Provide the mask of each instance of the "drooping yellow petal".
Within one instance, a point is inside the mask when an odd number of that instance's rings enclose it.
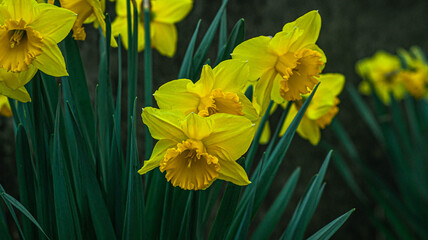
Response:
[[[233,59],[237,59],[243,61],[248,61],[249,66],[250,70],[249,80],[256,80],[268,71],[274,67],[277,60],[277,56],[269,50],[269,44],[272,38],[264,36],[260,36],[247,40],[240,44],[236,47],[231,55]]]
[[[14,90],[6,86],[4,82],[0,82],[0,94],[4,95],[10,98],[12,98],[25,103],[31,101],[30,95],[28,93],[25,87],[21,87]]]
[[[157,104],[161,109],[175,110],[183,112],[186,115],[192,112],[197,113],[197,109],[199,104],[200,98],[195,94],[191,93],[187,91],[187,87],[189,84],[193,85],[192,81],[188,79],[180,79],[168,82],[162,85],[154,94]]]
[[[152,22],[151,25],[151,29],[153,33],[152,40],[152,47],[156,49],[163,55],[170,57],[174,56],[175,52],[176,52],[177,38],[177,31],[175,25],[167,23],[157,22]]]
[[[0,115],[7,117],[11,117],[12,115],[12,111],[10,106],[9,101],[7,97],[3,95],[0,95]]]
[[[283,55],[289,52],[290,48],[293,44],[295,42],[302,36],[303,32],[304,31],[298,28],[294,28],[289,31],[282,31],[277,33],[272,39],[269,44],[269,48],[279,56]]]
[[[261,137],[259,143],[262,144],[267,144],[269,141],[271,136],[271,132],[268,120],[265,124],[264,128],[263,129]]]
[[[258,121],[259,120],[259,116],[251,101],[242,93],[237,93],[237,95],[242,106],[242,112],[246,118],[247,118],[252,122],[254,123]]]
[[[305,117],[303,117],[297,129],[298,134],[303,138],[309,140],[312,145],[316,145],[319,143],[321,136],[320,129],[316,122]]]
[[[67,69],[66,71],[65,61],[63,56],[55,41],[49,38],[44,38],[43,41],[44,45],[42,48],[43,53],[35,58],[32,64],[45,73],[52,76],[59,77],[64,76],[68,76]]]
[[[180,127],[187,137],[196,140],[201,140],[206,138],[212,133],[213,129],[213,123],[214,125],[213,119],[209,118],[205,118],[198,115],[194,113],[189,113],[186,117],[181,123]]]
[[[155,1],[151,1],[152,7],[151,11],[153,12],[154,16],[154,20],[157,22],[167,23],[172,24],[181,21],[189,13],[192,8],[193,0],[157,0]]]
[[[142,175],[150,171],[159,166],[160,163],[166,155],[167,149],[177,146],[177,142],[167,139],[162,139],[157,142],[155,146],[151,155],[150,159],[145,161],[143,167],[137,172]]]
[[[215,89],[219,88],[225,91],[236,92],[242,92],[246,85],[249,78],[249,64],[245,61],[231,59],[229,60],[223,61],[220,63],[213,69],[215,81],[213,87]]]
[[[303,33],[299,39],[293,43],[293,49],[298,49],[307,45],[313,44],[317,41],[319,34],[321,26],[321,19],[320,15],[317,10],[313,10],[300,17],[293,22],[285,24],[282,30],[286,32],[291,32],[296,27],[301,30],[303,30]]]
[[[271,97],[269,93],[273,92],[272,91],[274,80],[277,76],[278,75],[276,71],[273,69],[271,69],[262,75],[260,79],[257,83],[254,88],[253,99],[254,97],[254,106],[260,117],[261,115],[262,117],[267,108],[269,104]]]
[[[151,134],[153,138],[159,140],[164,139],[168,139],[173,140],[177,142],[181,142],[182,140],[187,139],[186,135],[181,129],[180,123],[180,119],[184,118],[183,114],[179,112],[173,111],[169,111],[161,110],[149,107],[145,107],[141,115],[143,122],[148,127]]]
[[[220,159],[220,169],[218,179],[220,179],[231,182],[235,184],[240,186],[244,186],[249,184],[251,183],[248,178],[247,174],[244,169],[237,162],[233,161],[221,161]]]
[[[13,90],[17,89],[23,86],[29,82],[34,76],[38,70],[37,68],[32,65],[29,65],[29,69],[27,71],[23,71],[18,73],[14,73],[6,70],[2,68],[0,68],[0,82],[3,82],[5,85]]]
[[[208,117],[213,120],[214,124],[212,128],[213,129],[211,134],[203,140],[208,152],[218,156],[221,160],[235,161],[245,153],[248,149],[254,136],[255,128],[251,121],[244,117],[227,114],[219,113]]]
[[[48,4],[43,4],[44,6],[40,12],[28,26],[31,26],[43,36],[50,38],[57,43],[63,40],[69,33],[76,19],[77,15],[71,11]]]

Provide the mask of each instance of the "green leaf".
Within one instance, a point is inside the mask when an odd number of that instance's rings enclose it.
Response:
[[[286,229],[281,238],[282,239],[297,239],[295,240],[303,239],[305,231],[312,217],[317,205],[321,195],[323,189],[322,184],[329,162],[331,157],[332,151],[330,151],[325,160],[314,180],[303,197],[295,211]]]
[[[263,218],[264,219],[260,224],[254,233],[251,239],[268,239],[273,231],[280,220],[284,212],[293,193],[299,178],[300,172],[300,168],[297,168],[291,175],[271,206],[266,214]]]
[[[351,210],[339,217],[334,220],[318,231],[306,240],[326,240],[330,239],[335,232],[344,224],[349,217],[355,210],[356,209],[351,209]]]
[[[226,44],[223,48],[220,48],[218,56],[216,62],[215,66],[216,65],[222,61],[226,60],[231,58],[231,55],[230,55],[235,47],[244,41],[245,35],[245,24],[244,19],[241,18],[241,19],[237,21],[232,31]]]
[[[179,79],[184,78],[190,78],[192,65],[192,60],[194,49],[195,44],[200,25],[201,21],[202,20],[199,20],[192,36],[191,40],[189,44],[182,62],[178,76]]]
[[[206,56],[214,37],[224,11],[225,11],[228,0],[224,0],[222,4],[210,26],[196,51],[193,59],[192,66],[193,70],[191,79],[196,79],[200,72],[202,68],[202,65],[205,61]]]
[[[145,210],[146,216],[145,215],[146,223],[146,227],[151,230],[147,232],[147,239],[153,239],[160,235],[159,234],[161,229],[162,217],[162,213],[164,206],[166,186],[166,180],[163,174],[159,170],[154,170],[152,174],[151,181],[148,187],[148,193],[147,193]]]
[[[2,203],[1,205],[0,203],[0,239],[9,240],[13,239],[12,238],[9,232],[5,216]]]
[[[271,137],[268,147],[266,151],[266,155],[269,156],[270,156],[271,152],[277,141],[276,141],[282,128],[289,111],[293,103],[294,102],[290,101],[287,104],[287,105],[281,116],[274,133]]]
[[[227,14],[225,9],[222,15],[220,21],[219,36],[218,49],[219,49],[217,58],[218,60],[221,56],[222,58],[222,51],[220,50],[224,49],[227,41]]]
[[[9,209],[12,216],[17,226],[22,238],[25,239],[23,233],[16,215],[11,205],[12,205],[16,208],[30,220],[33,224],[37,226],[37,227],[44,235],[48,240],[49,238],[45,233],[39,224],[36,220],[26,208],[14,198],[5,192],[5,191],[2,185],[0,183],[0,195]]]

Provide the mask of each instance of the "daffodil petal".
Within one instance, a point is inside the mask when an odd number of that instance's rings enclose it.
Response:
[[[249,78],[249,64],[245,61],[231,59],[229,60],[223,61],[220,63],[213,69],[215,81],[213,88],[215,89],[219,88],[224,91],[239,92],[243,91]]]
[[[243,168],[235,161],[220,161],[220,169],[218,179],[228,181],[240,186],[244,186],[249,184],[251,183],[248,178],[247,174]]]
[[[269,124],[269,120],[268,122],[267,120],[263,129],[262,134],[259,141],[260,144],[267,144],[269,141],[271,136],[271,132]]]
[[[270,97],[276,104],[282,104],[286,101],[285,100],[281,95],[280,92],[280,88],[281,86],[280,81],[284,79],[282,77],[280,74],[276,74],[272,81],[272,85]]]
[[[193,113],[189,113],[181,124],[181,128],[188,138],[190,138],[196,140],[201,140],[207,137],[212,133],[213,129],[213,121],[211,118],[207,118],[199,116],[200,115]]]
[[[175,26],[175,25],[167,23],[156,22],[152,22],[151,25],[152,31],[153,29],[152,46],[155,48],[163,55],[170,57],[173,57],[176,51],[177,39],[177,30]]]
[[[256,80],[259,78],[267,71],[274,68],[278,57],[269,50],[269,43],[271,40],[271,38],[266,36],[259,36],[245,41],[237,46],[234,50],[232,54],[232,59],[237,59],[243,61],[248,61],[249,66],[250,70],[249,80]]]
[[[285,24],[282,30],[286,32],[291,32],[296,27],[304,31],[299,39],[293,44],[293,48],[297,49],[306,45],[313,44],[317,41],[319,34],[321,26],[321,17],[317,10],[313,10],[300,17],[293,22]]]
[[[281,76],[273,69],[271,69],[264,74],[263,74],[257,83],[254,89],[254,95],[253,93],[254,102],[254,106],[256,109],[259,115],[262,116],[266,110],[268,106],[271,99],[271,94],[273,86],[274,80],[277,76]],[[278,91],[279,93],[279,88]]]
[[[298,127],[297,131],[300,136],[305,139],[309,140],[312,145],[316,145],[319,143],[321,136],[320,129],[316,122],[316,121],[303,117]]]
[[[11,117],[12,115],[12,113],[8,98],[6,96],[2,95],[0,95],[0,115],[7,117]]]
[[[199,104],[200,98],[196,95],[187,91],[187,86],[194,83],[188,79],[181,79],[168,82],[161,86],[154,94],[157,104],[161,109],[165,109],[181,111],[186,115],[192,112],[196,112]]]
[[[9,13],[11,18],[17,20],[22,19],[26,22],[28,23],[32,21],[34,16],[37,14],[39,9],[37,5],[40,4],[35,1],[21,0],[3,0],[2,5],[2,7],[5,7]]]
[[[0,82],[0,94],[4,95],[10,98],[15,99],[22,102],[27,102],[31,101],[30,95],[28,93],[25,87],[21,87],[15,90],[12,89],[6,86],[4,82]]]
[[[69,33],[77,17],[77,15],[71,11],[49,4],[43,4],[38,4],[43,7],[40,12],[31,24],[30,24],[35,30],[40,32],[44,36],[50,38],[57,43],[63,40]]]
[[[199,95],[200,97],[204,97],[210,94],[213,89],[214,83],[214,74],[212,68],[207,64],[203,66],[200,79],[194,85],[190,84],[188,86],[188,90],[193,93]]]
[[[62,54],[55,41],[49,38],[43,38],[44,45],[42,48],[42,54],[38,56],[34,59],[33,64],[35,66],[43,72],[49,75],[57,77],[68,76],[68,74],[65,65],[65,61]]]
[[[122,40],[121,42],[125,49],[128,49],[128,36],[127,21],[126,17],[117,17],[113,22],[111,26],[112,30],[112,36],[118,36],[120,35]]]
[[[193,1],[189,0],[157,0],[155,1],[151,1],[152,7],[151,11],[154,13],[154,17],[155,21],[159,22],[168,23],[172,24],[182,20],[189,13],[192,8]]]
[[[0,68],[0,82],[2,82],[8,87],[14,90],[23,86],[29,82],[34,76],[38,70],[37,68],[32,65],[29,65],[29,69],[28,70],[16,73],[11,72],[4,69]]]
[[[304,31],[298,28],[294,28],[290,31],[282,31],[277,33],[272,39],[269,44],[269,48],[273,51],[279,56],[283,55],[289,51],[292,44],[298,40],[302,35]]]
[[[213,130],[211,134],[203,140],[209,154],[213,154],[224,160],[235,161],[245,153],[248,149],[254,136],[255,130],[255,126],[245,117],[227,114],[219,113],[209,116],[214,121]]]
[[[148,126],[150,132],[153,138],[158,140],[165,139],[171,139],[177,142],[181,142],[183,140],[188,139],[183,132],[180,127],[180,118],[185,117],[179,112],[162,110],[149,107],[145,107],[141,115],[144,124]]]
[[[239,98],[239,100],[243,107],[242,112],[243,112],[245,117],[249,119],[250,121],[254,123],[258,121],[259,120],[259,116],[251,101],[245,96],[245,94],[238,92],[237,94]]]
[[[159,165],[161,161],[164,157],[166,153],[167,149],[175,147],[178,144],[175,141],[166,139],[162,139],[157,142],[155,146],[151,155],[150,159],[145,161],[143,167],[137,172],[142,175],[152,170],[157,167],[159,167]]]

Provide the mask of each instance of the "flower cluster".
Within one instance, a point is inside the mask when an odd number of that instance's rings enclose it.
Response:
[[[339,74],[320,74],[326,61],[325,55],[316,44],[321,24],[321,20],[318,11],[312,11],[293,22],[285,25],[282,31],[271,37],[260,36],[243,42],[234,49],[231,59],[222,62],[213,69],[208,64],[203,67],[200,79],[194,83],[188,79],[173,80],[161,86],[154,94],[159,109],[144,107],[142,115],[143,121],[148,127],[153,138],[158,140],[151,157],[138,172],[143,174],[157,167],[166,174],[166,178],[174,185],[189,190],[196,190],[208,188],[215,179],[222,179],[238,185],[247,185],[249,181],[244,169],[236,162],[248,149],[252,141],[256,126],[271,100],[281,104],[293,100],[293,105],[284,124],[283,133],[317,83],[322,83],[298,129],[298,133],[315,145],[320,140],[320,128],[325,128],[337,113],[339,100],[337,97],[344,85],[344,77]],[[254,94],[251,102],[243,93],[250,84],[254,86]]]
[[[383,51],[378,51],[373,57],[360,60],[356,65],[356,71],[363,79],[359,86],[360,92],[367,95],[370,94],[372,89],[374,89],[376,93],[385,104],[389,104],[391,95],[398,100],[402,99],[406,92],[418,99],[425,97],[426,99],[428,96],[428,90],[427,86],[428,82],[428,65],[424,60],[423,56],[418,48],[413,47],[410,52],[410,53],[404,50],[399,50],[399,56],[394,55]]]

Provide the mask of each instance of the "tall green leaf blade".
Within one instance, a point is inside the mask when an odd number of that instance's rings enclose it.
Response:
[[[198,74],[201,70],[202,66],[205,61],[206,56],[209,48],[212,42],[219,24],[222,16],[224,12],[228,1],[224,0],[222,4],[210,26],[200,44],[194,55],[192,64],[193,70],[191,79],[195,80]]]
[[[283,188],[276,198],[274,202],[264,217],[264,220],[260,224],[254,233],[251,239],[268,239],[278,223],[285,210],[292,195],[297,184],[300,173],[300,168],[297,168],[291,175],[287,181]]]
[[[2,203],[1,205],[0,203],[0,239],[9,240],[13,239],[12,238],[9,232],[5,216]]]
[[[181,78],[190,78],[192,66],[192,61],[195,44],[200,25],[201,21],[202,20],[199,20],[192,36],[191,40],[189,44],[182,62],[178,76],[179,80]]]
[[[216,60],[216,65],[222,61],[226,60],[231,58],[231,54],[234,48],[238,45],[244,41],[245,35],[245,24],[244,19],[241,18],[241,19],[237,21],[229,37],[227,42],[222,49],[219,50],[219,55]]]
[[[351,209],[351,210],[339,217],[334,220],[318,231],[306,240],[326,240],[330,239],[335,232],[344,224],[349,217],[355,210],[356,209]]]
[[[305,231],[312,217],[317,205],[323,189],[322,184],[329,162],[331,157],[332,151],[330,151],[320,169],[318,174],[303,197],[298,207],[295,211],[292,218],[289,223],[281,239],[303,239]]]
[[[31,212],[35,212],[35,193],[34,188],[35,170],[33,164],[30,147],[26,131],[22,124],[17,125],[16,138],[16,146],[18,150],[16,152],[16,157],[18,177],[19,189],[21,203]],[[24,218],[22,220],[24,232],[27,236],[35,237],[35,230],[33,224],[31,224],[29,220]]]
[[[41,227],[37,221],[27,209],[13,197],[6,193],[2,185],[0,183],[0,195],[5,202],[6,206],[8,207],[11,212],[12,216],[14,219],[23,238],[24,239],[23,233],[19,224],[19,222],[13,209],[11,206],[12,205],[16,208],[30,220],[33,224],[37,226],[37,227],[44,235],[48,240],[49,238]]]
[[[2,185],[0,183],[0,196],[3,200],[11,215],[18,229],[20,235],[23,240],[25,240],[26,239],[21,227],[19,221],[13,208],[11,204],[7,199],[6,197],[6,193]]]

